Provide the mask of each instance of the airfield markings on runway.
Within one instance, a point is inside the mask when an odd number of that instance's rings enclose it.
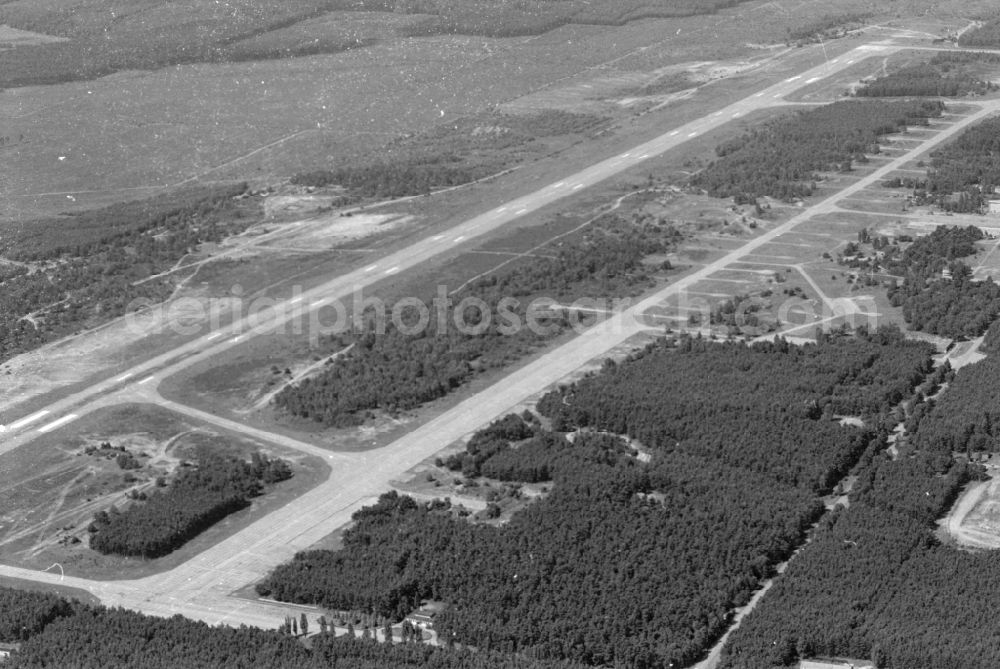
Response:
[[[1000,102],[991,102],[906,153],[885,164],[871,174],[710,263],[591,328],[524,367],[381,449],[362,453],[341,454],[344,459],[325,482],[170,571],[140,580],[103,582],[69,577],[66,584],[87,589],[109,604],[118,604],[156,615],[171,615],[181,610],[187,616],[215,623],[248,624],[270,627],[281,621],[281,608],[235,598],[230,594],[348,521],[352,512],[368,503],[392,479],[455,440],[471,432],[648,327],[639,322],[646,311],[703,281],[719,281],[711,276],[785,234],[812,217],[833,211],[835,203],[878,181],[894,169],[954,135],[958,130],[1000,109]],[[203,351],[205,336],[135,367],[133,373],[170,362],[159,373],[168,375],[228,348],[227,341]],[[414,260],[404,266],[413,266],[436,254],[426,250],[429,238],[404,251],[386,257],[386,264],[405,253]],[[594,184],[621,170],[610,170],[611,160],[606,160],[576,175]],[[56,578],[50,574],[0,565],[0,573],[40,581]],[[540,192],[519,199],[518,215],[550,203]],[[71,398],[66,404],[74,406],[113,387],[106,380]],[[351,284],[363,274],[355,271],[312,289],[316,292]],[[677,144],[663,144],[663,136],[640,147],[659,154]],[[93,407],[86,405],[63,418],[75,418]],[[52,410],[46,409],[20,421],[40,419]],[[17,440],[0,446],[0,453],[20,444]],[[197,352],[182,360],[171,362],[181,353]],[[467,224],[459,224],[452,231],[466,230]],[[51,407],[62,411],[62,400]],[[403,262],[387,271],[398,271]],[[277,437],[267,432],[264,440]]]

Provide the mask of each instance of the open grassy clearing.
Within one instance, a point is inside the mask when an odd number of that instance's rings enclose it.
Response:
[[[442,208],[447,212],[458,212],[464,202],[470,202],[479,198],[481,193],[473,191],[466,196],[457,196]],[[653,128],[653,125],[645,122],[653,120],[651,114],[630,123],[630,129],[645,132],[640,124],[645,123],[646,128]],[[688,104],[684,113],[695,113],[698,104]],[[753,84],[755,76],[747,75],[742,85]],[[238,271],[245,271],[252,275],[256,273],[253,267],[240,267]],[[221,277],[219,281],[220,286],[227,283],[225,277]],[[804,53],[794,55],[798,58],[805,58],[809,55]],[[695,147],[692,150],[692,155],[701,148]],[[776,61],[774,67],[778,67],[781,63]],[[439,206],[437,202],[433,205],[436,210]],[[712,142],[706,142],[706,147],[700,147],[705,148]],[[548,48],[553,48],[550,43]],[[611,146],[610,142],[606,145]],[[814,57],[819,54],[813,54]]]
[[[101,600],[89,592],[76,588],[27,580],[5,576],[0,576],[0,587],[14,588],[19,590],[52,593],[71,600],[75,599],[86,604],[99,605]]]
[[[151,405],[128,404],[100,410],[67,426],[38,437],[30,447],[23,447],[2,455],[6,482],[0,491],[4,513],[0,539],[0,555],[6,563],[41,569],[58,561],[69,573],[96,578],[134,578],[173,567],[320,482],[327,472],[326,465],[318,460],[218,430]],[[152,561],[101,555],[87,548],[87,527],[95,512],[127,504],[129,491],[152,493],[157,487],[157,476],[168,480],[201,446],[220,453],[249,458],[251,452],[260,451],[286,459],[293,465],[294,476],[254,501],[252,506],[223,520],[167,557]],[[127,451],[139,467],[124,469],[114,459]]]
[[[318,349],[310,349],[304,337],[258,337],[240,349],[228,352],[208,365],[201,365],[166,381],[160,391],[185,402],[197,396],[199,403],[224,413],[236,412],[244,419],[259,421],[270,429],[286,430],[308,440],[319,440],[340,449],[367,448],[419,419],[426,411],[406,412],[393,418],[383,416],[359,430],[325,431],[311,421],[280,419],[275,425],[272,409],[252,410],[259,397],[293,378],[309,367],[322,368],[322,360],[335,352],[328,344]],[[589,221],[603,209],[589,199],[572,209],[541,224],[526,225],[510,235],[496,236],[469,250],[459,249],[437,267],[429,268],[404,282],[388,281],[373,294],[389,304],[402,297],[425,295],[428,300],[437,294],[438,286],[450,293],[470,278],[487,272],[506,271],[540,256],[557,252],[560,244],[570,242],[590,228]],[[701,241],[698,235],[724,232],[727,218],[737,222],[741,215],[724,209],[724,203],[706,198],[689,197],[668,190],[659,193],[637,194],[622,201],[624,210],[669,221],[691,240],[691,255],[722,252],[715,240]],[[688,256],[688,244],[685,240],[669,258],[679,274],[700,267],[702,263]],[[429,406],[426,413],[433,414],[435,407]],[[744,235],[743,229],[730,234]]]
[[[428,303],[441,292],[452,294],[473,278],[491,273],[507,273],[540,257],[554,257],[563,244],[578,243],[584,235],[598,226],[596,219],[605,207],[579,208],[574,212],[555,217],[545,224],[525,227],[502,237],[496,237],[471,250],[459,250],[438,267],[422,271],[403,283],[389,282],[371,295],[366,294],[361,297],[377,297],[390,306],[402,298],[417,297]],[[225,363],[217,360],[211,371],[182,375],[190,378],[189,390],[203,396],[220,399],[227,408],[245,410],[248,403],[254,404],[261,393],[268,392],[275,382],[287,378],[289,374],[274,374],[273,370],[289,368],[293,377],[302,369],[331,354],[330,344],[322,341],[319,349],[309,350],[307,336],[293,338],[265,337],[248,345],[245,351],[227,354]],[[353,309],[353,300],[348,300],[347,309]],[[332,319],[336,316],[331,309],[327,316]]]
[[[735,3],[728,0],[694,0],[651,5],[640,0],[594,6],[587,2],[530,3],[514,6],[491,2],[396,3],[295,0],[284,3],[233,3],[224,9],[205,2],[181,8],[169,2],[142,2],[125,9],[102,2],[83,2],[57,8],[48,3],[10,3],[0,11],[0,20],[11,25],[73,38],[70,44],[6,54],[4,85],[23,85],[92,77],[125,69],[153,68],[182,63],[277,58],[312,53],[332,53],[374,42],[414,35],[456,34],[505,36],[537,35],[569,23],[618,25],[643,17],[667,17],[706,14]],[[360,19],[338,10],[360,10]]]
[[[566,26],[534,38],[490,38],[451,36],[391,39],[349,52],[270,61],[180,66],[169,70],[125,72],[87,82],[8,90],[0,94],[0,133],[19,140],[9,153],[14,177],[5,187],[2,216],[17,218],[77,209],[140,196],[185,179],[279,179],[303,168],[353,156],[405,134],[420,133],[444,118],[457,119],[547,89],[558,97],[565,86],[600,90],[603,82],[622,81],[625,85],[600,95],[609,113],[634,115],[634,98],[654,91],[674,69],[696,83],[740,72],[782,72],[795,61],[768,60],[781,51],[782,22],[750,3],[710,17],[638,20],[623,26]],[[365,43],[367,31],[413,17],[348,12],[342,29]],[[282,36],[263,34],[253,39],[308,42],[326,24],[339,21],[330,17],[283,28]],[[790,9],[786,21],[810,16],[814,1]],[[831,54],[842,47],[831,43]],[[148,23],[157,12],[142,17]]]
[[[354,156],[402,135],[421,132],[446,119],[461,118],[623,56],[662,37],[667,22],[643,21],[620,27],[587,28],[593,33],[576,35],[570,27],[539,40],[474,38],[446,36],[411,39],[377,45],[350,53],[244,64],[193,65],[152,72],[121,73],[89,82],[10,90],[0,94],[1,134],[23,139],[11,154],[13,179],[5,188],[5,215],[12,217],[84,207],[111,190],[165,186],[189,178],[280,178],[304,168]],[[123,191],[119,198],[136,197],[141,191]],[[704,43],[692,35],[691,42],[704,52]],[[279,140],[266,150],[246,155]]]
[[[809,337],[817,324],[827,328],[842,324],[895,324],[905,329],[901,311],[891,306],[882,283],[892,277],[860,275],[857,271],[836,263],[837,254],[865,228],[882,232],[892,229],[897,234],[923,235],[938,225],[981,225],[991,222],[978,216],[932,216],[926,211],[903,211],[900,194],[873,185],[841,205],[841,212],[821,215],[695,285],[684,300],[674,300],[650,314],[650,318],[684,324],[684,311],[689,312],[688,327],[704,328],[707,314],[730,296],[741,296],[733,304],[749,299],[756,321],[780,322],[787,334]],[[995,240],[980,243],[984,249],[972,264],[984,277],[997,262],[992,259]],[[819,195],[832,194],[861,175],[832,174]],[[729,333],[758,334],[759,327],[717,327],[724,324],[712,313],[713,332],[724,335]],[[868,173],[889,161],[887,156],[875,156],[857,172]],[[968,109],[961,108],[945,117],[950,121],[960,118]],[[948,126],[940,123],[937,130]]]
[[[749,260],[716,273],[711,279],[717,283],[730,284],[730,291],[710,290],[705,292],[730,295],[755,294],[769,298],[776,292],[769,286],[779,284],[788,279],[785,275],[804,262],[792,262],[796,257],[786,255],[776,261],[763,258],[757,261]],[[297,377],[297,370],[288,369],[290,373],[282,373],[282,366],[273,361],[255,362],[252,356],[245,356],[228,369],[230,373],[212,377],[212,382],[200,390],[217,398],[238,393],[241,398],[222,402],[222,406],[230,410],[253,399],[247,396],[247,388],[256,385],[265,389],[279,378]],[[830,285],[824,291],[805,268],[798,267],[794,270],[802,276],[810,291],[788,292],[791,288],[786,286],[782,295],[817,300],[822,308],[817,309],[827,321],[858,314],[869,314],[875,309],[872,296],[859,293],[852,280],[841,274],[845,287]],[[823,189],[832,193],[885,164],[890,158],[885,156],[876,156],[853,173],[846,175],[831,175]],[[719,234],[724,226],[730,224],[751,235],[754,227],[767,227],[767,220],[748,219],[745,212],[732,211],[731,222],[725,214],[717,219],[721,224],[717,230],[709,230],[708,234]],[[480,270],[478,258],[443,271],[445,275],[455,277]],[[787,300],[769,299],[766,309],[773,322],[781,322],[781,311]],[[710,254],[703,248],[694,249],[691,259],[694,263]],[[780,207],[770,215],[785,216],[796,211],[797,207]],[[501,243],[499,253],[516,253],[522,249]],[[413,294],[414,288],[421,286],[421,280],[407,282],[407,292]],[[693,153],[672,156],[677,161],[689,162]],[[813,247],[810,261],[826,251]],[[495,255],[487,244],[479,255]],[[690,198],[675,198],[688,201],[682,208],[692,210]],[[710,136],[703,139],[706,144],[718,141],[717,137]],[[303,364],[313,365],[319,361],[314,354],[310,360]],[[431,289],[442,279],[438,272],[435,283],[424,287]],[[560,224],[571,228],[571,222],[563,220]],[[845,237],[857,232],[847,229]],[[499,262],[511,263],[511,256]],[[688,151],[695,152],[699,147],[694,145]],[[332,351],[324,351],[319,356],[329,355]],[[526,262],[515,255],[514,259],[519,262]],[[831,274],[831,284],[837,280]],[[434,295],[433,290],[428,290],[428,295]],[[684,222],[683,215],[676,218]],[[391,288],[385,295],[392,295]]]

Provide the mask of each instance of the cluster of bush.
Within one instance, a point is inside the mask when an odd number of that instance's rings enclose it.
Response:
[[[183,467],[169,487],[145,496],[121,511],[114,507],[107,511],[98,511],[90,525],[90,547],[102,553],[155,558],[170,553],[198,534],[228,515],[249,506],[251,499],[261,494],[265,486],[290,478],[293,472],[285,460],[271,458],[255,452],[250,462],[202,449],[198,454],[196,467]]]

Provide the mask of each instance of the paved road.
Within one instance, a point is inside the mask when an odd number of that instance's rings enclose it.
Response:
[[[373,500],[374,493],[387,489],[391,480],[441,448],[500,415],[643,330],[643,313],[780,237],[811,217],[833,211],[838,201],[882,180],[888,173],[984,117],[1000,110],[1000,101],[984,103],[980,109],[838,193],[806,209],[798,215],[600,323],[489,388],[383,448],[363,453],[320,453],[331,460],[332,476],[309,492],[167,573],[131,581],[101,582],[68,577],[62,583],[88,590],[110,605],[120,605],[156,615],[182,614],[212,623],[248,624],[273,627],[282,621],[285,609],[282,605],[235,599],[230,593],[256,580],[270,569],[346,523],[354,511]],[[164,403],[173,410],[247,433],[245,426],[175,403]],[[38,581],[59,582],[59,575],[1,566],[0,574]],[[278,442],[280,437],[256,429],[253,436]],[[291,440],[282,444],[297,449],[299,442]],[[156,393],[148,388],[142,394],[152,398]],[[302,449],[312,453],[316,447],[307,445]]]

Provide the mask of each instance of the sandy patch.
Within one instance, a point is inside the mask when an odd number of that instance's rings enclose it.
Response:
[[[608,111],[608,107],[631,107],[641,103],[663,106],[690,97],[698,86],[707,82],[736,75],[761,66],[761,61],[722,62],[718,61],[696,61],[676,64],[644,71],[617,71],[599,76],[580,79],[564,85],[543,89],[521,97],[503,105],[504,109],[511,112],[525,112],[543,109],[558,109],[570,111],[598,113]]]
[[[295,215],[299,216],[331,208],[341,198],[331,195],[272,195],[264,199],[264,211],[267,218],[272,219],[279,216]]]
[[[50,343],[36,350],[15,357],[0,365],[0,411],[6,411],[37,396],[65,386],[80,382],[91,376],[119,366],[123,361],[122,349],[162,332],[169,332],[172,323],[189,327],[208,322],[207,297],[189,294],[184,297],[114,321],[97,329]]]
[[[220,245],[219,250],[223,251],[239,246],[244,246],[243,253],[256,253],[262,250],[279,250],[313,252],[329,249],[351,242],[387,233],[413,222],[415,217],[397,214],[369,214],[349,212],[330,212],[310,218],[276,225],[265,225],[248,232],[247,236],[236,237]],[[252,244],[247,244],[247,237],[257,235]]]
[[[972,548],[989,549],[1000,548],[1000,479],[994,478],[990,480],[973,484],[961,495],[947,517],[938,522],[959,545]],[[993,468],[990,472],[994,477],[997,471]]]

